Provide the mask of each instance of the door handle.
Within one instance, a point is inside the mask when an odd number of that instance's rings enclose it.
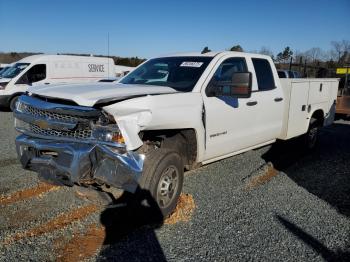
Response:
[[[246,105],[249,106],[253,106],[257,105],[258,102],[256,101],[250,101],[252,102],[247,102]]]
[[[274,99],[275,102],[279,102],[283,100],[283,98],[282,97],[278,97]]]
[[[48,85],[51,84],[47,82],[43,84]]]

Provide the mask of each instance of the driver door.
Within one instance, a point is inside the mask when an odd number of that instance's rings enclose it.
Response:
[[[259,143],[259,113],[256,105],[257,103],[256,93],[253,91],[250,98],[239,98],[227,96],[207,97],[208,86],[214,81],[229,81],[235,72],[254,72],[253,66],[250,60],[249,61],[244,57],[227,57],[220,60],[214,74],[206,87],[206,91],[203,95],[205,115],[206,135],[206,147],[204,160],[207,160],[249,148]],[[253,80],[252,90],[256,89],[256,79]]]
[[[32,67],[16,82],[16,86],[25,88],[29,86],[27,85],[34,85],[41,84],[46,78],[47,71],[46,66],[46,64],[37,64]]]

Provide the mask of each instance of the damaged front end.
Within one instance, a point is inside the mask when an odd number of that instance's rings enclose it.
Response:
[[[75,184],[82,185],[107,185],[134,193],[143,169],[144,155],[127,150],[122,136],[114,119],[101,111],[93,108],[60,104],[46,101],[40,98],[25,96],[20,96],[14,111],[16,129],[23,134],[16,138],[16,147],[19,158],[24,168],[38,172],[40,177],[52,183],[71,186]]]

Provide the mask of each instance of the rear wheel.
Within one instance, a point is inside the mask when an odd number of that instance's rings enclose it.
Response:
[[[11,111],[14,111],[16,106],[16,104],[18,100],[19,96],[17,96],[13,97],[10,101],[10,107]]]
[[[304,146],[307,150],[311,150],[314,149],[317,143],[318,136],[319,126],[317,119],[313,118],[311,118],[309,126],[307,133],[304,134],[302,138],[303,138],[303,142]]]
[[[163,216],[166,217],[174,210],[182,190],[184,167],[180,155],[176,152],[166,149],[158,149],[153,151],[146,157],[143,174],[140,180],[140,185],[141,189],[148,190],[151,195],[157,204]]]

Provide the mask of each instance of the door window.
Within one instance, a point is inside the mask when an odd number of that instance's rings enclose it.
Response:
[[[230,58],[225,60],[219,67],[216,71],[213,78],[214,81],[231,81],[232,77],[233,74],[237,72],[247,72],[247,68],[245,59],[244,58],[240,58],[234,57],[236,58]]]
[[[28,84],[40,81],[45,79],[46,77],[46,65],[44,64],[37,64],[39,65],[35,65],[26,72],[17,82],[17,84]]]
[[[230,83],[231,83],[233,74],[237,72],[247,72],[247,67],[246,62],[244,58],[234,57],[236,58],[229,58],[222,62],[216,71],[213,77],[210,82],[209,87],[210,85],[214,85],[218,82],[221,82],[221,84],[225,83],[222,88],[228,92],[229,92],[230,88],[231,88]],[[206,88],[206,95],[210,97],[210,88]]]
[[[258,85],[258,90],[261,91],[271,90],[275,88],[274,78],[270,64],[268,60],[264,59],[257,58],[253,58],[252,60],[256,74]]]

